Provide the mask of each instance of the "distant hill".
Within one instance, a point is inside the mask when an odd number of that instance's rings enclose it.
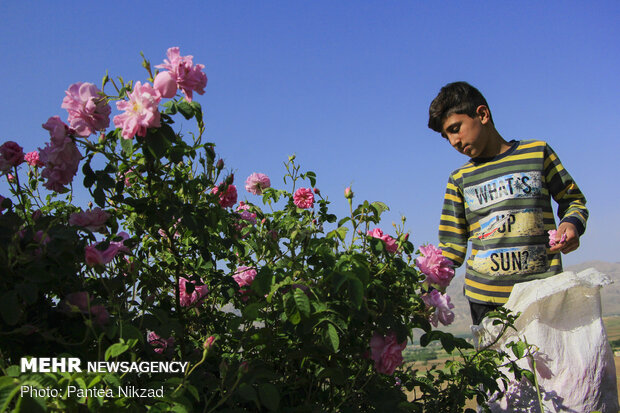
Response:
[[[570,266],[565,268],[566,271],[570,271],[579,272],[588,268],[594,268],[610,277],[614,283],[603,288],[601,292],[603,316],[620,315],[620,262],[589,261],[576,265]],[[446,291],[451,298],[451,302],[456,306],[453,310],[455,314],[455,321],[448,327],[441,326],[443,331],[462,336],[471,334],[470,328],[471,320],[469,306],[468,302],[463,294],[464,274],[462,273],[456,276]]]

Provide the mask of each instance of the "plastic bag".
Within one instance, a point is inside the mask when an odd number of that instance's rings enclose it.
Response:
[[[536,374],[540,389],[545,412],[571,412],[580,413],[598,411],[605,413],[618,413],[618,395],[614,358],[602,320],[601,311],[600,288],[612,282],[609,278],[594,269],[588,269],[579,273],[565,272],[549,278],[515,285],[505,306],[512,311],[521,313],[515,324],[517,331],[509,329],[493,347],[512,354],[505,344],[523,337],[539,349],[534,357],[536,361]],[[511,374],[506,373],[512,380],[503,398],[492,396],[489,405],[492,412],[540,412],[536,388],[524,378],[518,383]],[[501,326],[492,326],[492,319],[484,319],[480,326],[472,326],[472,330],[481,347],[491,342],[499,333]],[[532,369],[526,358],[517,363],[523,368]]]

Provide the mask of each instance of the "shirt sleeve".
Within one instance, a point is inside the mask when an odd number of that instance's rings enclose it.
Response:
[[[589,213],[586,207],[586,199],[573,179],[563,166],[560,160],[551,147],[548,144],[545,148],[545,154],[544,167],[545,179],[550,193],[553,198],[558,204],[558,217],[561,222],[569,222],[575,225],[580,235],[584,234]]]
[[[442,251],[443,255],[453,261],[456,267],[461,266],[465,259],[467,248],[467,242],[469,237],[469,233],[465,216],[465,203],[462,191],[459,188],[452,174],[447,184],[439,227],[439,247]]]

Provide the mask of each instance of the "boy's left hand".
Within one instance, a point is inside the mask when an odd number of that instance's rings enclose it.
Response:
[[[575,250],[580,246],[579,238],[580,236],[575,225],[569,222],[564,222],[559,225],[557,232],[556,240],[559,241],[563,235],[567,235],[565,241],[557,244],[549,249],[553,252],[561,251],[564,255]]]

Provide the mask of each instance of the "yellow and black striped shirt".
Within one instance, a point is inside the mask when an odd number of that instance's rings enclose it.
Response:
[[[584,233],[588,215],[585,198],[550,146],[542,141],[529,140],[524,141],[513,141],[509,150],[493,158],[487,159],[473,159],[451,174],[447,185],[439,228],[440,247],[444,256],[450,258],[458,267],[464,263],[469,240],[473,246],[466,267],[465,294],[470,301],[481,303],[505,304],[515,283],[546,277],[562,272],[561,254],[549,252],[547,231],[556,228],[550,197],[558,203],[558,216],[561,221],[568,221],[575,224],[580,234]]]

